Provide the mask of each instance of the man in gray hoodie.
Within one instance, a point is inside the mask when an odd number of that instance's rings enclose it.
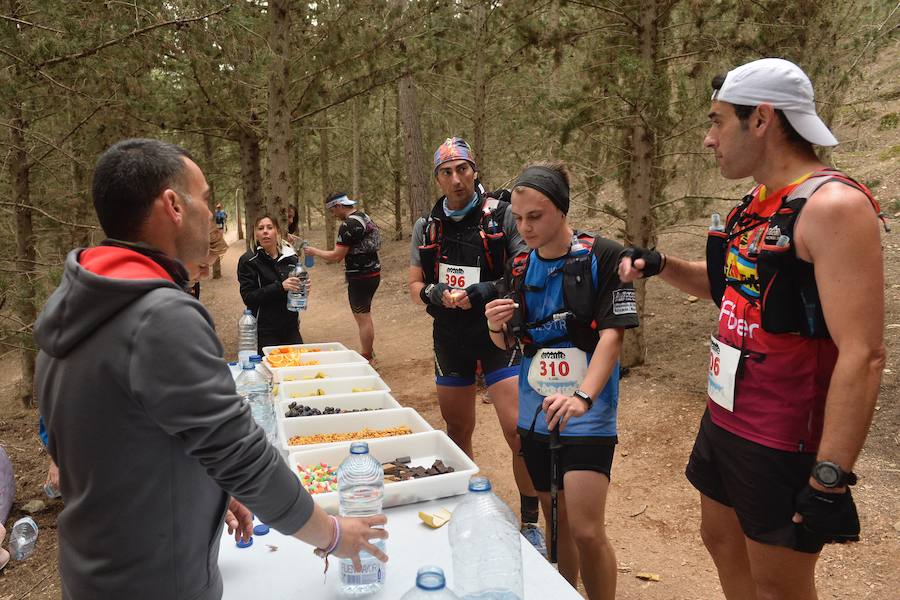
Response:
[[[184,265],[200,263],[209,252],[209,187],[200,169],[183,148],[159,141],[141,139],[118,142],[100,157],[93,177],[93,201],[99,221],[109,239],[94,248],[76,249],[68,254],[61,284],[47,302],[34,328],[39,348],[35,388],[49,434],[49,453],[59,466],[65,506],[58,520],[60,570],[64,599],[220,599],[223,582],[217,566],[223,522],[229,504],[241,518],[240,531],[248,529],[250,511],[277,530],[320,548],[318,554],[352,558],[359,569],[358,553],[365,549],[383,561],[388,558],[367,540],[387,537],[384,516],[355,519],[327,516],[313,501],[258,427],[237,394],[209,313],[183,288],[189,280]]]

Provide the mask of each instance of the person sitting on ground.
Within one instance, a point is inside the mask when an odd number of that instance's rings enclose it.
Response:
[[[520,364],[518,426],[523,456],[547,517],[551,512],[551,439],[559,435],[559,482],[558,555],[560,573],[575,587],[580,571],[589,599],[613,600],[615,594],[617,566],[614,551],[605,532],[605,507],[617,434],[616,430],[620,353],[625,329],[639,326],[633,286],[620,282],[616,272],[621,246],[612,240],[574,230],[567,221],[570,183],[568,170],[562,162],[532,164],[519,175],[512,189],[511,209],[517,228],[529,249],[512,259],[504,280],[505,297],[488,302],[484,311],[492,341],[503,350],[518,342],[525,356]]]
[[[261,356],[263,347],[287,344],[303,344],[299,328],[299,312],[287,309],[287,293],[299,291],[300,279],[289,275],[298,262],[298,256],[291,246],[282,240],[277,219],[268,215],[263,215],[256,219],[254,228],[256,248],[244,254],[239,260],[237,271],[241,297],[257,319],[258,347]]]
[[[371,313],[371,306],[374,295],[380,284],[380,265],[378,253],[381,242],[379,229],[368,215],[355,207],[357,203],[342,192],[329,195],[325,202],[325,206],[334,216],[342,221],[338,233],[334,249],[327,251],[307,246],[305,252],[312,256],[317,256],[329,262],[345,261],[345,273],[350,307],[358,328],[361,345],[361,354],[371,362],[374,357],[374,345],[375,331]]]

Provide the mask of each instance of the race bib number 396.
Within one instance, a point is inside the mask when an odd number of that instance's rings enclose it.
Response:
[[[480,282],[480,267],[473,267],[458,265],[453,265],[445,263],[439,263],[439,281],[447,285],[452,288],[464,288],[470,285]]]

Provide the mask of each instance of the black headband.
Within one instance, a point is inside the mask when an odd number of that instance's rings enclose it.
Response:
[[[569,188],[561,174],[555,170],[541,166],[533,166],[525,169],[516,180],[514,187],[525,187],[537,190],[546,196],[563,214],[567,214],[569,209]]]

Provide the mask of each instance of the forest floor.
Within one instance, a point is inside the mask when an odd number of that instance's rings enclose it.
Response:
[[[633,369],[622,385],[619,418],[619,439],[607,512],[608,529],[619,564],[618,597],[624,599],[690,600],[722,598],[715,570],[699,536],[699,496],[682,475],[705,404],[706,341],[715,321],[716,309],[709,303],[695,302],[657,280],[648,281],[647,314],[643,322],[648,350],[646,365]],[[817,577],[820,599],[894,599],[900,586],[900,391],[900,245],[895,234],[884,236],[886,279],[888,361],[873,425],[856,469],[862,478],[854,490],[862,524],[862,540],[859,544],[826,547],[818,564]],[[378,370],[402,405],[413,407],[436,428],[444,428],[434,393],[430,318],[409,300],[406,285],[409,250],[408,239],[383,244],[383,279],[373,306]],[[835,158],[838,165],[871,185],[888,213],[900,218],[900,151],[898,131],[879,130],[879,116],[900,110],[895,93],[872,114],[846,116],[838,126],[838,136],[847,141]],[[5,527],[24,514],[23,504],[42,497],[47,458],[37,437],[37,411],[11,405],[11,380],[0,386],[0,443],[11,456],[16,473],[17,496]],[[37,552],[23,563],[11,562],[0,575],[0,600],[58,598],[56,519],[64,504],[53,499],[34,516],[41,529]],[[337,341],[358,350],[356,328],[347,305],[341,265],[317,264],[312,273],[314,287],[301,329],[307,342]],[[510,457],[492,407],[478,401],[475,460],[510,507],[517,508],[518,500],[510,467]],[[201,297],[214,316],[228,356],[235,355],[236,325],[241,304],[234,271],[245,242],[232,240],[231,249],[224,259],[221,279],[204,282]],[[661,236],[660,247],[680,256],[701,257],[706,223],[705,218]],[[598,221],[576,224],[612,236],[615,230]],[[747,182],[724,188],[721,195],[739,197]],[[639,571],[659,574],[660,582],[642,581],[635,576]],[[321,245],[321,232],[313,233],[314,243]]]

